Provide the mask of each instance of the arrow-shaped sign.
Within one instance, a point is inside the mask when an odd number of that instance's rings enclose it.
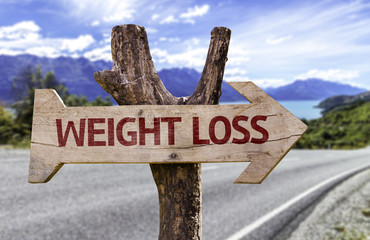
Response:
[[[31,155],[29,173],[29,183],[43,183],[49,181],[53,176],[64,164],[83,163],[204,163],[231,162],[251,162],[234,183],[261,183],[303,134],[308,127],[252,82],[234,82],[229,84],[249,100],[252,104],[234,105],[138,105],[99,107],[66,107],[55,91],[50,89],[44,90],[36,90],[35,98],[31,145]]]

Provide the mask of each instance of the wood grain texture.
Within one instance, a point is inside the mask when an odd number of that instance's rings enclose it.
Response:
[[[307,126],[251,82],[238,82],[229,84],[244,95],[248,96],[252,104],[220,105],[134,105],[107,107],[65,107],[54,90],[36,90],[36,98],[32,137],[31,157],[41,159],[45,162],[55,162],[51,166],[74,163],[200,163],[223,162],[252,162],[243,174],[237,179],[236,183],[260,183],[271,171],[306,130]],[[60,133],[65,137],[68,122],[73,122],[77,133],[80,134],[81,120],[86,121],[82,132],[84,139],[80,146],[76,142],[76,138],[71,129],[64,147],[60,145],[56,122],[58,118],[62,123]],[[247,117],[247,121],[240,121],[239,125],[248,131],[249,137],[247,141],[241,144],[232,143],[234,139],[242,139],[244,134],[233,127],[232,123],[235,118],[241,116]],[[263,132],[252,127],[251,123],[255,116],[266,116],[266,120],[257,122],[259,126],[266,130],[269,138],[263,143],[254,143],[251,139],[261,139]],[[220,116],[228,121],[230,133],[226,141],[212,142],[211,131],[213,131],[217,141],[228,135],[225,122],[219,121],[211,129],[211,122]],[[140,125],[148,129],[154,129],[154,118],[158,118],[158,139],[154,133],[140,133]],[[136,140],[129,146],[123,145],[119,140],[120,134],[128,141],[133,140],[129,133],[135,133]],[[126,123],[121,129],[119,134],[116,129],[120,121],[126,118],[131,118],[133,122]],[[194,143],[195,129],[199,130],[199,139],[208,141],[208,143]],[[171,128],[169,122],[160,120],[164,118],[180,119]],[[94,123],[93,129],[89,128],[91,119],[100,119],[105,122]],[[102,142],[104,146],[89,145],[92,137],[95,142]],[[111,119],[112,136],[109,141],[109,128],[108,119]],[[44,181],[39,177],[47,175],[43,173],[38,173],[37,181]],[[145,144],[141,145],[139,139],[145,135]],[[199,127],[194,125],[194,119],[199,120]],[[140,123],[139,118],[145,120],[144,124]],[[97,131],[101,133],[90,134]],[[171,143],[171,133],[173,138]]]
[[[216,162],[250,162],[249,166],[234,183],[260,183],[274,168],[307,129],[305,125],[251,82],[237,83],[229,83],[252,103],[243,105],[217,105],[220,97],[223,76],[231,33],[229,29],[221,27],[214,28],[211,33],[211,39],[206,62],[200,80],[194,93],[187,97],[175,97],[166,90],[155,69],[150,52],[146,33],[143,27],[135,25],[123,25],[112,28],[112,53],[113,65],[112,69],[94,73],[95,80],[122,106],[110,107],[83,107],[66,108],[55,92],[51,90],[36,90],[31,148],[31,157],[29,175],[29,182],[35,183],[46,182],[65,164],[74,163],[149,163],[158,189],[160,209],[160,228],[159,239],[201,239],[201,163]],[[239,124],[249,133],[248,141],[237,145],[233,139],[241,139],[247,135],[232,123],[239,116],[249,120]],[[264,134],[261,128],[268,132],[268,139],[264,142],[256,143],[253,139],[260,139]],[[264,116],[265,120],[257,122],[258,128],[251,123],[255,116]],[[181,118],[180,122],[174,122],[172,131],[168,118]],[[66,137],[67,125],[73,123],[75,130],[70,126],[68,138]],[[198,118],[198,131],[195,131],[195,118]],[[159,133],[151,133],[151,128],[160,129]],[[195,143],[194,137],[198,133],[199,143]],[[127,145],[127,139],[132,141]],[[145,144],[141,144],[144,137]]]
[[[94,74],[95,79],[106,91],[112,95],[120,105],[129,105],[146,104],[150,105],[217,104],[221,93],[222,79],[226,61],[231,32],[229,28],[219,27],[214,28],[211,33],[211,39],[207,58],[201,78],[195,91],[191,96],[176,98],[166,90],[155,69],[150,52],[145,28],[137,25],[130,24],[113,27],[112,32],[112,40],[111,45],[112,51],[113,67],[111,71],[106,70]],[[159,239],[201,239],[201,187],[200,164],[180,165],[171,166],[167,165],[151,165],[152,174],[158,188],[161,218]],[[172,193],[180,183],[186,181],[193,182],[184,191],[192,197],[181,199],[181,202],[175,200]],[[175,208],[179,206],[187,211],[175,216],[166,210]],[[178,222],[178,219],[182,219],[181,224],[175,224],[171,230],[165,227]],[[172,180],[158,177],[160,173],[165,175]],[[160,191],[162,185],[167,191]],[[195,216],[188,214],[190,212],[196,213]]]

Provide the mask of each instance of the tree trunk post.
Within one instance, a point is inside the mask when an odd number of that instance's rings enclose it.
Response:
[[[137,25],[130,24],[117,26],[112,29],[112,37],[111,42],[113,66],[111,71],[105,70],[94,74],[95,80],[121,105],[138,105],[142,104],[149,105],[207,105],[218,104],[221,93],[221,89],[231,32],[229,28],[219,27],[214,28],[211,33],[211,39],[206,62],[199,82],[193,94],[188,97],[174,97],[164,86],[155,69],[150,52],[145,28]],[[163,240],[192,239],[201,240],[201,205],[202,201],[201,184],[201,164],[149,164],[158,190],[160,209],[160,229],[158,239]],[[174,154],[173,158],[178,157]]]

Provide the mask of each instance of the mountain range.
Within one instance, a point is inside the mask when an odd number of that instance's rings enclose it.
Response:
[[[59,80],[66,85],[71,93],[79,95],[85,95],[91,100],[98,96],[109,96],[95,81],[93,76],[95,71],[101,71],[105,69],[111,69],[113,62],[101,61],[90,61],[85,58],[77,58],[63,57],[53,58],[39,57],[32,55],[22,55],[14,56],[0,55],[0,101],[6,104],[12,102],[11,89],[13,77],[18,74],[21,70],[27,66],[33,66],[40,65],[44,73],[48,71],[53,71]],[[298,80],[290,84],[281,87],[264,89],[267,93],[277,100],[319,100],[338,95],[355,95],[366,91],[366,89],[357,88],[349,85],[336,83],[319,79],[309,79],[305,80]],[[194,91],[202,73],[200,73],[193,69],[187,68],[173,68],[171,69],[163,69],[157,72],[167,89],[175,96],[188,96]],[[222,93],[220,102],[247,101],[224,81],[222,87]]]

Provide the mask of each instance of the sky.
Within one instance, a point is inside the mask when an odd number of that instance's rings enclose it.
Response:
[[[151,52],[157,71],[165,68],[182,67],[193,68],[201,72],[205,62],[210,39],[210,33],[214,27],[221,26],[230,28],[232,32],[224,78],[227,81],[252,81],[261,87],[276,87],[290,83],[297,79],[319,78],[370,89],[370,0],[336,0],[330,1],[312,0],[308,1],[302,0],[227,0],[223,1],[163,0],[57,0],[53,1],[39,0],[0,0],[0,54],[7,55],[31,54],[48,57],[70,56],[75,58],[84,57],[94,61],[101,60],[111,61],[110,38],[112,28],[117,25],[128,24],[135,24],[146,27]]]

